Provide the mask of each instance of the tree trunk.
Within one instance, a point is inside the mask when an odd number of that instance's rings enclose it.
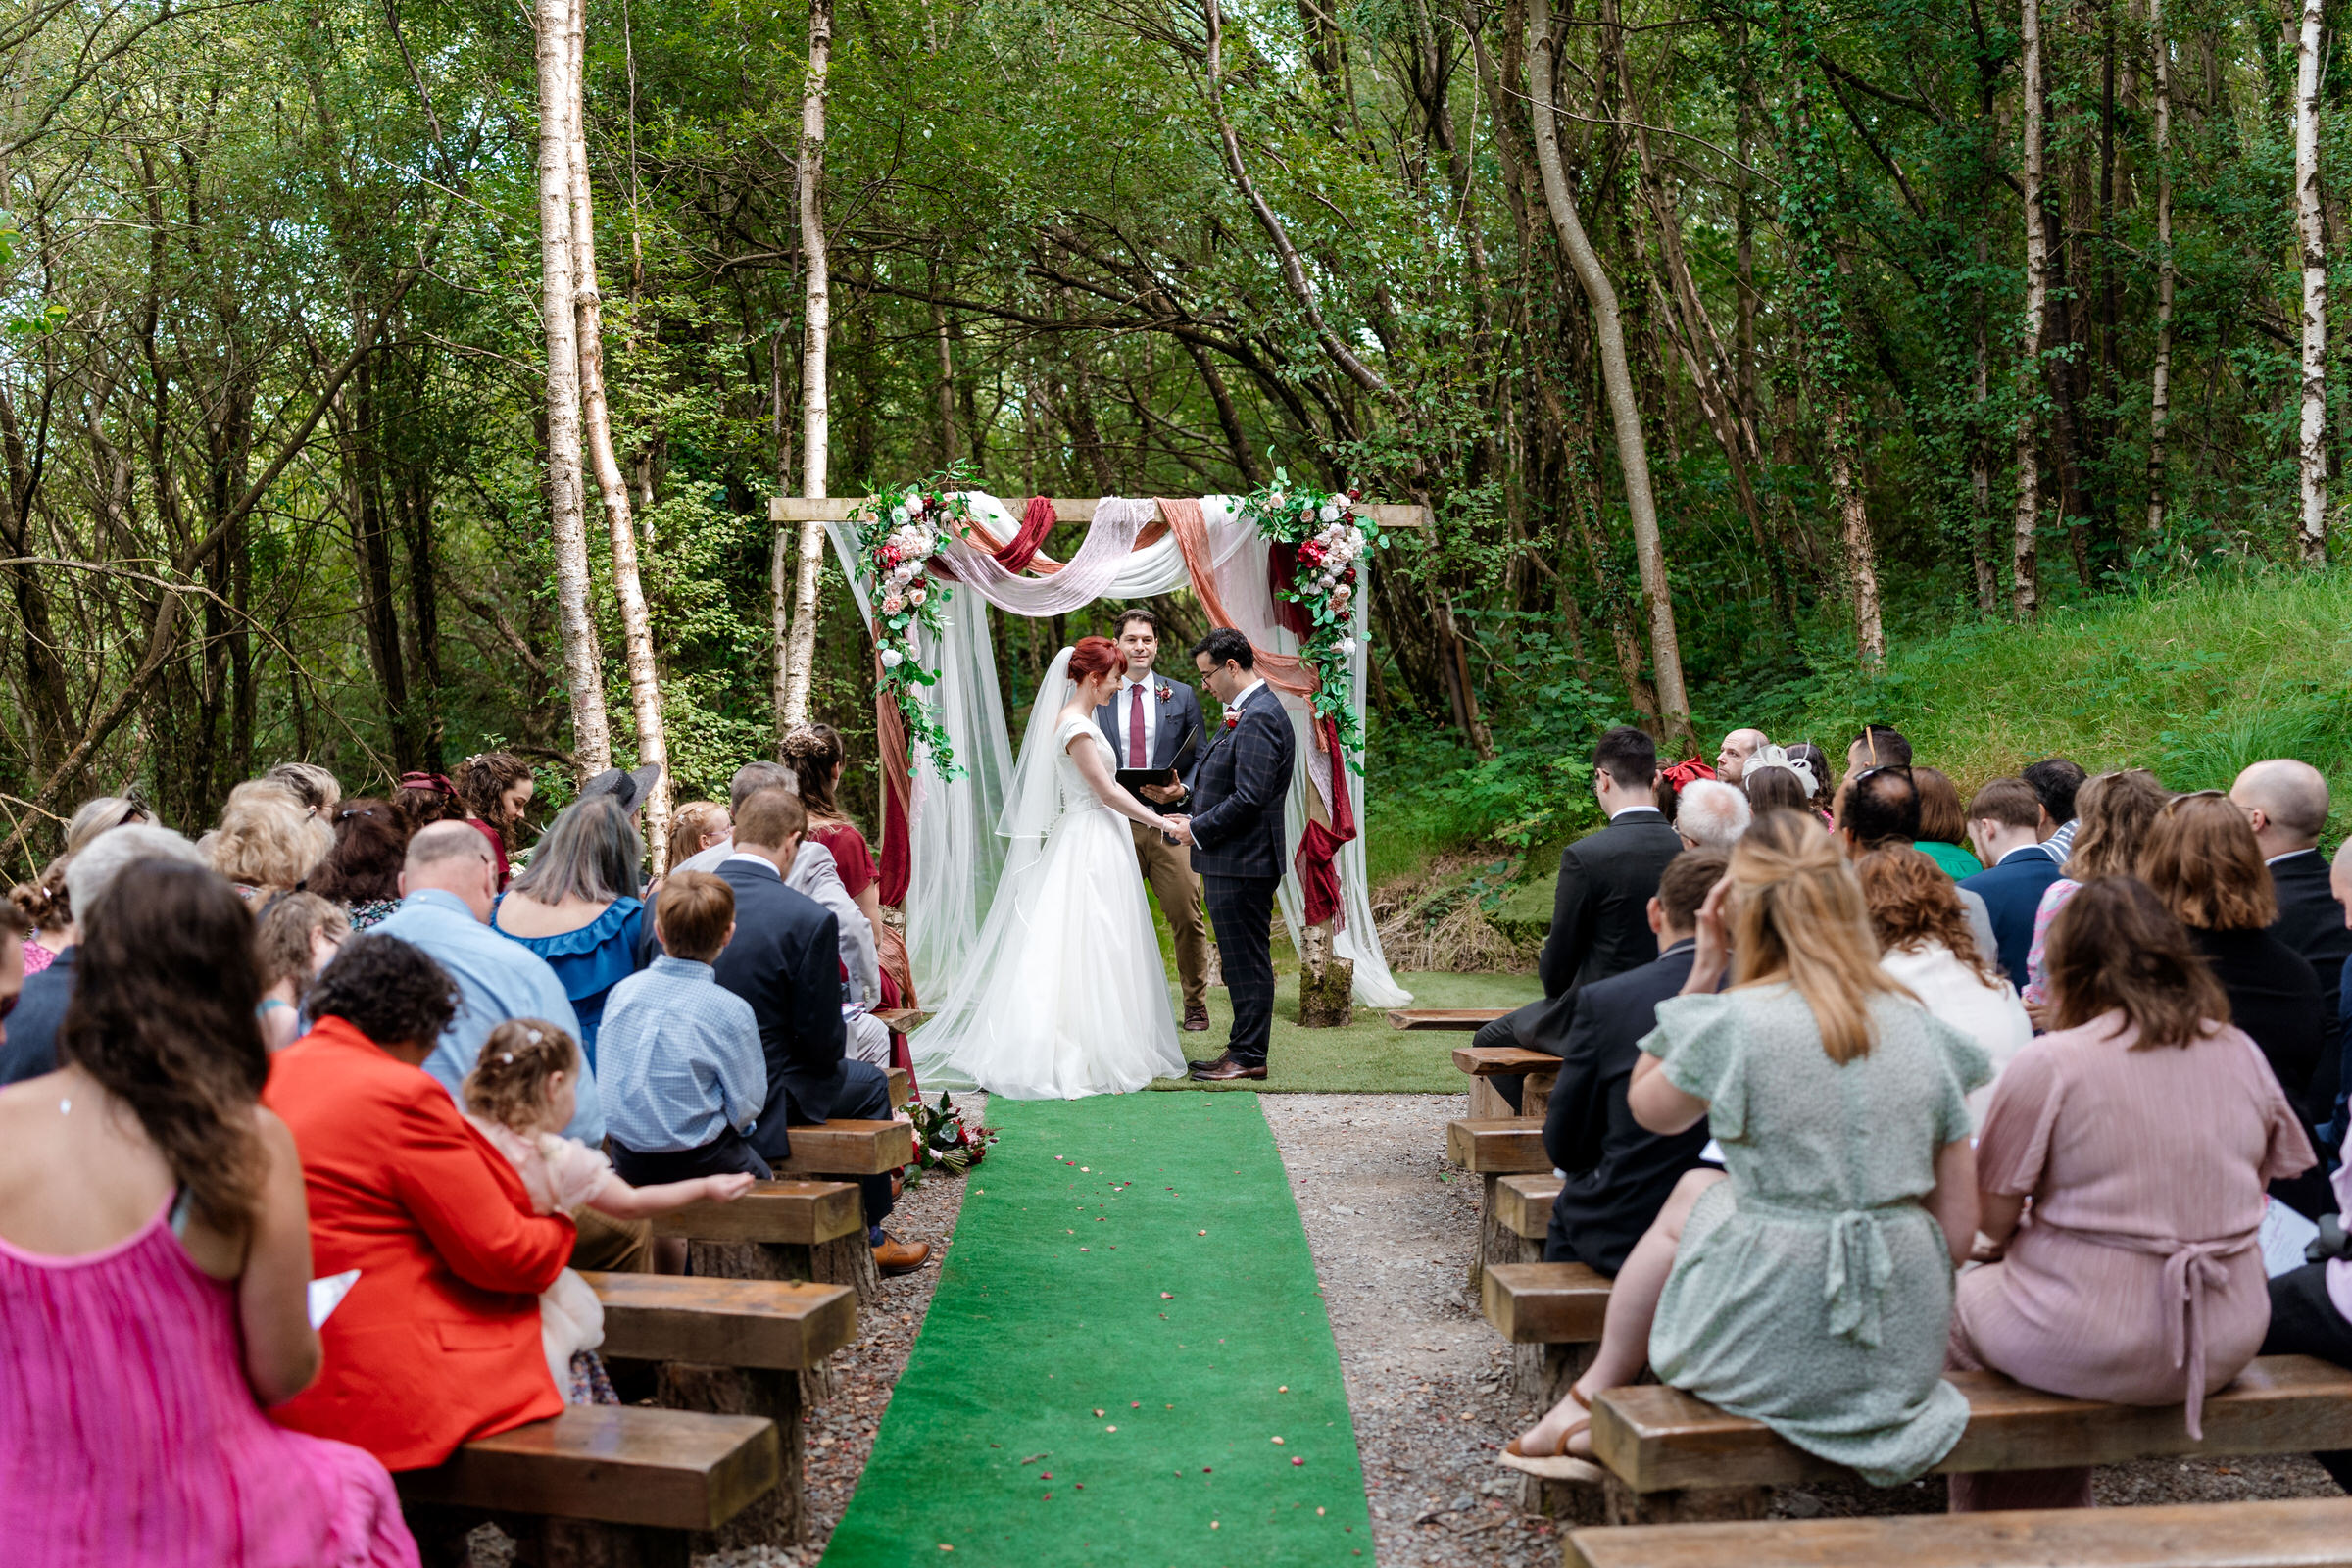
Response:
[[[2327,248],[2319,181],[2319,160],[2322,0],[2303,0],[2296,49],[2297,73],[2294,148],[2296,230],[2302,282],[2301,395],[2298,459],[2299,468],[2298,546],[2305,564],[2323,566],[2327,560],[2326,351]]]
[[[828,255],[821,201],[827,81],[833,22],[831,0],[808,0],[808,60],[804,81],[802,136],[797,180],[801,246],[806,266],[803,371],[803,498],[814,500],[828,495],[829,415],[827,366],[830,314]],[[817,593],[826,535],[822,523],[811,520],[800,524],[794,605],[779,721],[780,735],[807,723],[818,619]]]
[[[2168,500],[2167,443],[2176,267],[2172,241],[2172,176],[2169,147],[2172,104],[2168,47],[2161,0],[2149,0],[2149,29],[2153,75],[2152,132],[2155,169],[2155,222],[2158,270],[2156,306],[2156,335],[2150,382],[2150,439],[2147,466],[2149,544],[2160,547]]]
[[[1551,24],[1549,0],[1533,0],[1530,9],[1531,47],[1529,61],[1536,155],[1544,195],[1560,240],[1592,310],[1649,625],[1651,651],[1665,739],[1671,749],[1696,745],[1690,721],[1672,605],[1639,408],[1636,404],[1617,296],[1583,227],[1562,167],[1555,117],[1554,60],[1558,42]]]
[[[583,422],[608,523],[616,602],[622,626],[640,765],[662,766],[647,803],[646,824],[654,875],[665,874],[671,797],[659,677],[648,605],[643,591],[628,485],[613,450],[603,370],[600,289],[595,247],[593,204],[585,146],[584,100],[584,0],[571,0],[568,74],[570,77],[568,154],[576,320]]]
[[[538,167],[543,276],[542,307],[547,353],[547,458],[557,594],[573,730],[573,751],[584,774],[610,767],[611,747],[585,534],[569,151],[571,0],[536,0],[537,83],[540,117]]]
[[[1868,519],[1866,501],[1856,470],[1857,445],[1853,432],[1854,415],[1851,396],[1841,389],[1829,395],[1829,423],[1825,433],[1833,498],[1838,510],[1851,581],[1859,661],[1866,667],[1875,668],[1885,664],[1885,643],[1874,546]]]
[[[1971,553],[1979,612],[1989,618],[1996,611],[1998,526],[1991,508],[1993,445],[1988,419],[1990,344],[1982,287],[1975,294],[1976,324],[1971,436],[1971,487],[1974,509],[1971,518]],[[1976,260],[1980,275],[1986,268],[1989,246],[1981,225],[1976,242]]]
[[[2048,251],[2042,203],[2044,100],[2039,0],[2022,0],[2021,12],[2024,69],[2022,168],[2026,271],[2025,329],[2019,368],[2016,441],[2017,494],[2012,536],[2014,612],[2020,620],[2032,620],[2037,612],[2036,532],[2040,507],[2040,481],[2035,412],[2048,284]]]

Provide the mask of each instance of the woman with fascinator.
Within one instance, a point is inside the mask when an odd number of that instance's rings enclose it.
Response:
[[[1767,810],[1778,809],[1819,813],[1815,802],[1822,790],[1823,776],[1813,760],[1773,743],[1761,744],[1746,762],[1741,781],[1752,810],[1759,819]],[[1807,748],[1818,756],[1818,748]]]
[[[1012,841],[1004,873],[977,943],[931,1021],[908,1037],[916,1069],[925,1082],[970,1085],[1017,1099],[1065,1099],[1145,1089],[1154,1078],[1184,1075],[1156,931],[1139,879],[1128,819],[1170,833],[1177,824],[1152,810],[1115,782],[1115,753],[1093,715],[1117,690],[1124,660],[1109,639],[1089,637],[1058,653],[1040,686],[997,832]]]

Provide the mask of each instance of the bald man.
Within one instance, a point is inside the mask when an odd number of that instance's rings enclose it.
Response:
[[[1759,748],[1769,743],[1768,736],[1762,731],[1751,728],[1740,728],[1727,734],[1720,749],[1716,765],[1717,777],[1723,782],[1736,786],[1742,785],[1745,763]]]
[[[2347,957],[2352,957],[2352,929],[2348,929],[2341,865],[2333,878],[2316,844],[2328,817],[2331,798],[2325,778],[2315,767],[2294,759],[2256,761],[2240,773],[2230,791],[2230,800],[2244,810],[2268,864],[2278,901],[2278,916],[2270,930],[2313,964],[2326,999],[2338,999]],[[2313,1106],[2340,1104],[2345,1078],[2339,1056],[2341,1013],[2332,1004],[2327,1010],[2323,1058],[2312,1088]]]

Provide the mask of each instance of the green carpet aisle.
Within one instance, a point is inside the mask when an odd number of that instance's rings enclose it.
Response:
[[[1373,1542],[1336,1347],[1284,1170],[1254,1095],[1136,1095],[1063,1102],[991,1102],[989,1115],[1005,1135],[975,1173],[928,1316],[847,1515],[831,1539],[824,1568],[896,1568],[925,1562],[971,1568],[1246,1568],[1370,1563]]]

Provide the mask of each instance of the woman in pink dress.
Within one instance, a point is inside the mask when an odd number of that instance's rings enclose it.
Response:
[[[2199,1437],[2202,1396],[2230,1383],[2260,1350],[2270,1320],[2270,1297],[2257,1239],[2269,1181],[2307,1169],[2315,1159],[2301,1124],[2254,1042],[2228,1022],[2229,1004],[2184,929],[2143,883],[2123,876],[2087,881],[2056,916],[2049,938],[2049,978],[2056,1030],[2031,1043],[2002,1074],[1977,1147],[1984,1266],[1960,1276],[1950,1342],[1953,1368],[1996,1370],[2032,1387],[2083,1398],[2142,1405],[2184,1403],[2187,1433]],[[2089,1505],[2089,1470],[2070,1469],[1952,1478],[1953,1510]]]
[[[256,1102],[270,1067],[256,1020],[251,916],[227,882],[198,866],[149,859],[131,865],[81,918],[76,1000],[60,1043],[61,1069],[0,1090],[0,1518],[7,1532],[0,1558],[52,1568],[412,1568],[419,1561],[385,1469],[365,1450],[278,1428],[263,1410],[299,1393],[319,1369],[318,1340],[306,1315],[311,1257],[302,1169],[287,1126]]]

